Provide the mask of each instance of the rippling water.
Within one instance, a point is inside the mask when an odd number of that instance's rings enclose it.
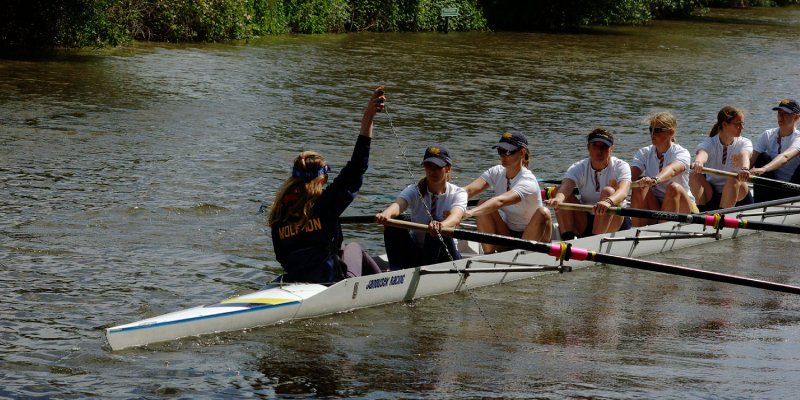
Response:
[[[690,149],[706,135],[720,107],[731,102],[748,109],[746,134],[751,137],[776,124],[773,105],[786,96],[800,97],[800,66],[795,38],[800,34],[800,8],[715,11],[693,21],[661,21],[642,27],[611,28],[568,34],[481,33],[288,36],[238,44],[189,45],[139,44],[124,49],[62,54],[44,60],[0,60],[0,282],[5,301],[0,306],[0,397],[328,397],[409,398],[494,397],[519,398],[790,397],[800,389],[800,298],[613,267],[606,267],[267,328],[184,340],[112,354],[103,341],[103,328],[252,291],[280,271],[258,210],[285,178],[289,162],[300,148],[320,149],[338,167],[347,159],[370,87],[386,84],[390,114],[378,116],[371,166],[362,192],[349,215],[379,211],[400,189],[421,174],[417,164],[426,143],[446,142],[455,155],[455,182],[465,185],[497,160],[489,147],[506,128],[525,131],[534,143],[533,169],[539,177],[555,178],[585,153],[584,136],[594,125],[607,125],[618,133],[617,155],[626,158],[649,140],[642,119],[650,110],[668,108],[679,116],[679,142]],[[800,239],[783,235],[759,235],[659,257],[663,261],[799,285],[794,247]],[[376,253],[383,251],[379,228],[358,226],[345,233]]]

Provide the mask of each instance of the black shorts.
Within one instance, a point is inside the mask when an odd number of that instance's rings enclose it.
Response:
[[[712,189],[713,193],[711,199],[704,205],[697,205],[700,212],[706,212],[711,211],[718,210],[720,206],[721,194],[715,190]],[[753,198],[752,194],[748,191],[747,195],[740,201],[735,204],[735,206],[739,206],[753,204]]]

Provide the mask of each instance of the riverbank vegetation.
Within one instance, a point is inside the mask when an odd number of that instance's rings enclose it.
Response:
[[[592,25],[627,24],[642,23],[655,18],[683,17],[707,7],[779,6],[800,3],[800,0],[460,0],[6,0],[5,12],[0,17],[0,48],[72,47],[116,45],[132,40],[168,41],[175,42],[245,39],[272,34],[372,31],[437,31],[443,29],[445,21],[440,15],[442,7],[458,7],[459,15],[450,19],[449,30],[559,30]]]

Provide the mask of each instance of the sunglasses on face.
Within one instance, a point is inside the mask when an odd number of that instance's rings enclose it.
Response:
[[[498,148],[497,151],[498,155],[501,156],[510,156],[518,152],[519,150],[519,148],[514,150],[508,150],[500,148]]]
[[[667,132],[671,130],[671,128],[659,127],[649,127],[648,129],[650,134],[657,133]]]

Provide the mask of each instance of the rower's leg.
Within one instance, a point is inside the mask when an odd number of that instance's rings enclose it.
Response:
[[[707,180],[705,174],[690,173],[690,189],[695,198],[697,205],[706,205],[711,199],[713,195],[713,190],[710,184]]]
[[[550,242],[552,235],[552,217],[548,208],[542,207],[538,207],[534,213],[530,221],[523,232],[522,238],[526,240],[532,240],[546,243]]]
[[[592,234],[599,234],[618,231],[625,219],[622,217],[608,212],[602,215],[595,215],[592,230]],[[602,189],[600,200],[605,199],[610,197],[615,193],[615,189],[609,186],[607,186]]]
[[[479,232],[494,234],[498,234],[507,236],[511,233],[498,212],[494,211],[492,213],[476,216],[476,224]],[[489,254],[500,250],[497,246],[490,244],[483,243],[481,244],[484,254]]]
[[[727,177],[725,183],[721,196],[720,204],[720,208],[727,208],[732,207],[739,201],[745,198],[749,190],[747,183],[732,177]]]
[[[650,187],[638,187],[632,189],[630,207],[635,208],[653,210],[658,210],[660,207],[657,200]],[[651,219],[631,217],[633,226],[639,227],[656,223],[656,221]]]
[[[673,181],[667,188],[662,204],[661,211],[664,211],[678,213],[692,213],[693,211],[692,202],[686,190],[679,184]]]
[[[555,211],[557,222],[558,220],[560,235],[565,240],[569,240],[574,237],[581,234],[585,231],[587,223],[586,213],[577,211],[555,209]],[[564,203],[578,203],[577,197],[573,194],[571,194],[564,199]]]

